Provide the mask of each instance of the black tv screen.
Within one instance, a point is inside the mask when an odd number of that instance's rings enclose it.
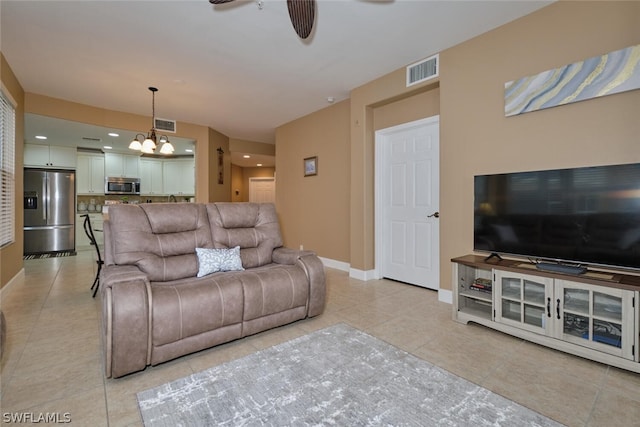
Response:
[[[474,176],[474,247],[476,251],[527,257],[535,261],[546,261],[640,269],[640,164],[616,165]]]

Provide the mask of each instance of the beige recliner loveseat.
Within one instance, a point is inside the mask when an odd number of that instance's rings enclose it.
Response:
[[[104,224],[105,264],[100,275],[106,377],[115,378],[194,352],[298,320],[322,314],[325,303],[325,277],[323,264],[313,252],[284,249],[274,204],[249,203],[160,203],[133,205],[111,205]],[[213,272],[220,268],[234,270]]]

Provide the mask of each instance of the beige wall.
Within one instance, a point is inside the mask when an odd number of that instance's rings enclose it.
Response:
[[[229,147],[229,139],[230,138],[210,128],[208,130],[209,134],[206,154],[200,158],[200,149],[197,145],[197,165],[202,161],[206,163],[205,167],[207,168],[205,173],[196,175],[196,189],[200,186],[208,186],[208,200],[199,199],[196,201],[201,202],[205,201],[210,202],[231,201],[231,157]],[[219,175],[220,169],[218,155],[219,147],[224,151],[223,158],[223,182],[219,183]]]
[[[441,267],[442,287],[451,289],[450,258],[472,252],[473,246],[473,176],[477,174],[619,163],[640,162],[639,138],[640,132],[640,90],[618,94],[511,117],[504,117],[503,87],[505,82],[640,43],[640,2],[558,2],[517,21],[441,53]]]
[[[492,172],[631,162],[640,162],[638,147],[640,99],[639,90],[507,118],[504,114],[503,90],[505,82],[636,44],[640,41],[640,2],[559,2],[504,26],[440,53],[440,78],[417,87],[406,88],[404,67],[352,91],[349,109],[330,107],[280,127],[276,134],[278,182],[278,208],[288,244],[295,247],[301,243],[318,251],[319,255],[349,263],[352,268],[367,271],[374,269],[374,130],[440,113],[441,179],[441,288],[451,289],[450,258],[472,252],[473,174]],[[341,156],[334,164],[326,157],[320,157],[320,174],[329,169],[340,177],[340,182],[301,178],[301,159],[327,147],[352,158],[348,165]],[[331,244],[327,245],[325,235],[331,231]],[[330,131],[338,140],[325,138]],[[312,233],[313,227],[326,233]]]
[[[364,258],[365,253],[371,256],[369,268],[373,268],[374,245],[373,230],[373,142],[362,148],[365,153],[347,163],[353,146],[350,131],[350,120],[359,131],[359,124],[349,118],[354,107],[341,103],[339,108],[332,106],[303,118],[285,125],[278,129],[276,139],[276,165],[278,169],[277,191],[278,209],[288,244],[297,248],[301,243],[307,248],[315,250],[320,256],[350,264],[354,268],[363,268],[355,260],[359,257]],[[391,91],[379,90],[375,82],[360,89],[360,107],[367,112],[370,130],[366,135],[373,135],[373,131],[439,114],[440,94],[438,83],[431,82],[407,91],[399,96]],[[301,179],[303,158],[313,155],[314,146],[335,152],[337,163],[331,162],[331,158],[319,157],[319,172],[326,174],[328,169],[332,177],[330,181],[312,182],[313,176]],[[354,174],[362,178],[364,157],[366,157],[369,177],[366,181],[367,190],[351,198]],[[355,227],[351,227],[351,208],[353,203],[365,202],[370,204],[370,210],[367,214],[368,223],[355,214]],[[357,228],[358,235],[366,237],[353,252],[351,248],[352,228]],[[312,239],[309,228],[314,228],[323,231],[315,234],[327,244]],[[297,198],[289,197],[294,192],[302,193]],[[331,204],[328,212],[322,204],[326,202]],[[298,222],[294,228],[288,221]],[[309,223],[317,224],[313,227],[304,227]],[[281,200],[288,200],[286,207]],[[402,80],[405,70],[401,70]],[[312,192],[304,192],[308,187]],[[345,230],[344,234],[336,230]]]
[[[247,153],[265,155],[271,156],[275,156],[275,144],[262,143],[258,142],[243,140],[234,138],[230,138],[229,144],[231,152],[240,153]]]
[[[0,288],[4,287],[9,281],[19,274],[23,267],[23,249],[24,245],[23,232],[23,146],[20,142],[24,140],[24,92],[19,82],[2,54],[0,52],[0,79],[3,86],[8,92],[17,104],[16,109],[16,118],[15,135],[16,139],[15,156],[15,172],[16,176],[15,185],[15,243],[6,246],[0,249]]]
[[[438,115],[440,110],[440,89],[436,86],[432,88],[429,85],[429,90],[425,90],[407,98],[404,98],[378,107],[373,110],[373,126],[374,130],[378,130],[421,119]]]
[[[349,262],[349,241],[345,236],[349,236],[349,193],[350,171],[349,122],[350,101],[343,101],[310,115],[291,122],[277,129],[276,134],[276,203],[285,243],[288,247],[297,248],[301,245],[306,249],[315,250],[320,256],[343,262]],[[303,158],[318,156],[318,175],[305,177],[303,173]]]
[[[231,202],[242,202],[244,197],[243,190],[243,168],[239,166],[231,164]],[[236,195],[236,189],[239,192]]]

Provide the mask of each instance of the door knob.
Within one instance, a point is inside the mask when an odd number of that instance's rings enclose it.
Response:
[[[439,212],[435,211],[437,212],[432,213],[434,214],[428,215],[428,218],[435,217],[435,218],[439,218]]]

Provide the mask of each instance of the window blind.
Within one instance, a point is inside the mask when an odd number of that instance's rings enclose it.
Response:
[[[1,190],[0,203],[0,248],[15,242],[15,106],[10,97],[3,89],[0,93],[0,186]]]

